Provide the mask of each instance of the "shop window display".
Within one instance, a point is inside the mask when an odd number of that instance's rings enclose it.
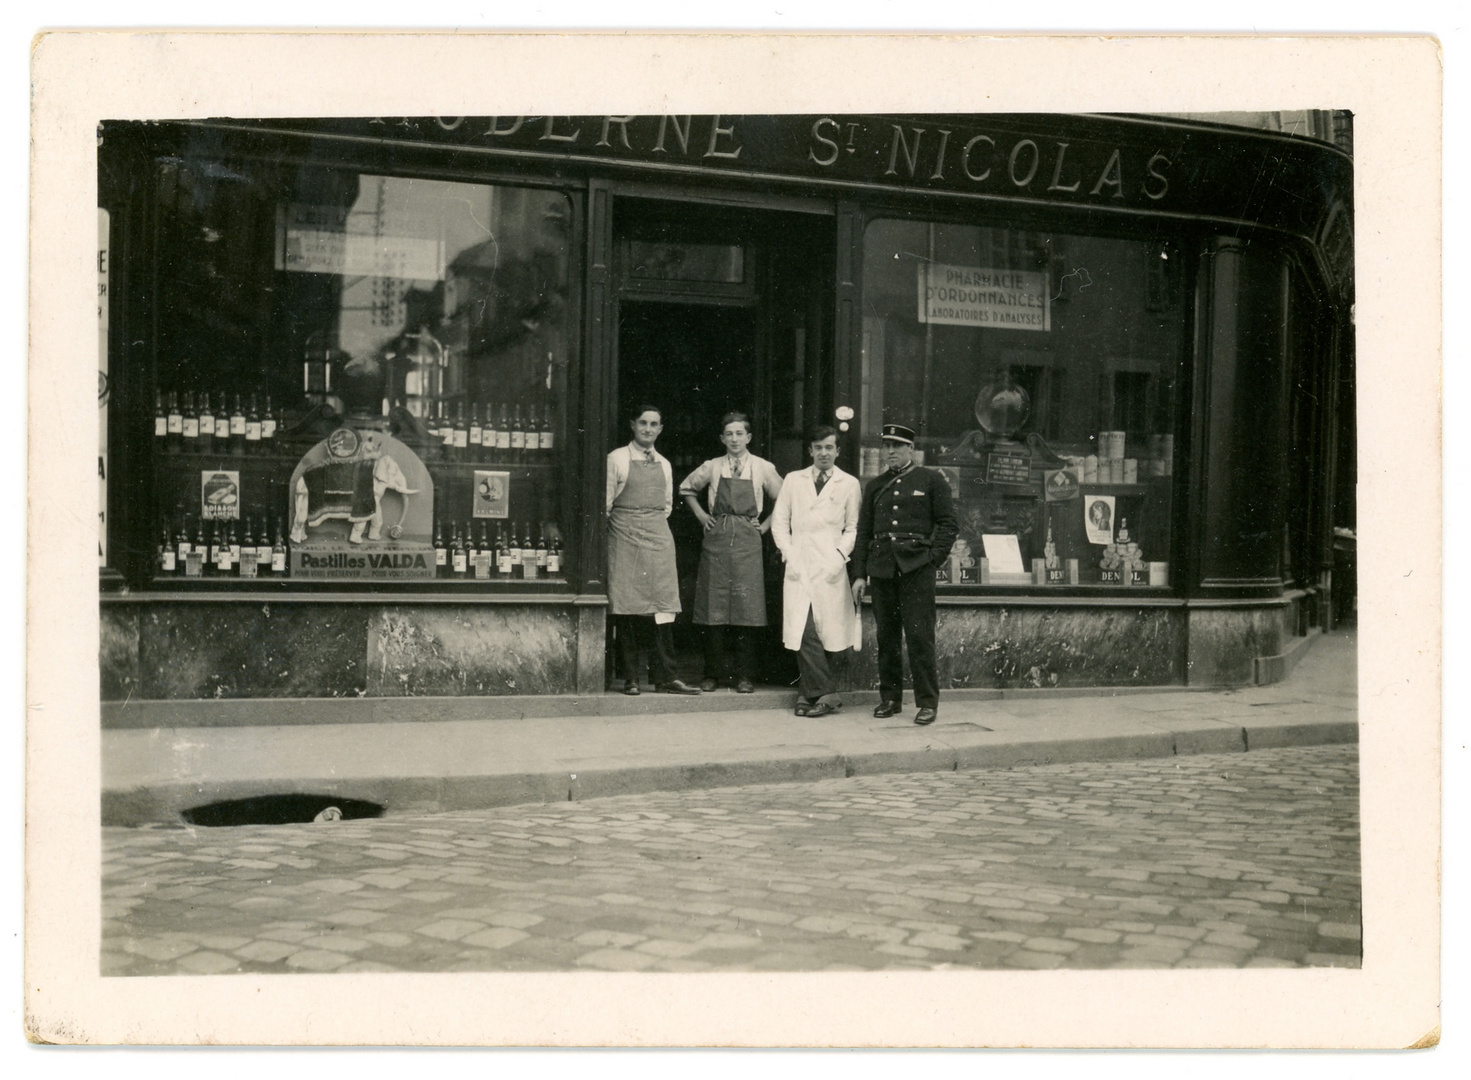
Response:
[[[902,423],[918,432],[917,450],[947,478],[955,496],[962,531],[940,580],[953,585],[1168,587],[1180,375],[1187,349],[1182,250],[1170,241],[1078,236],[995,227],[879,219],[866,227],[863,271],[863,475],[880,471],[878,435],[882,423]]]
[[[158,547],[154,584],[234,578],[351,582],[556,581],[565,578],[563,528],[572,511],[561,473],[570,315],[570,202],[561,192],[276,165],[252,167],[173,159],[157,165],[155,359],[152,492]]]

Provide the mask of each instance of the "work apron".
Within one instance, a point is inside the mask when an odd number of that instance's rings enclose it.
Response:
[[[753,480],[749,476],[740,478],[716,477],[717,490],[713,511],[715,523],[704,535],[695,599],[693,622],[703,625],[763,626],[767,625],[761,535],[758,525]]]
[[[628,481],[615,498],[609,514],[608,554],[608,580],[610,612],[614,615],[642,615],[681,611],[674,541],[665,515],[666,491],[664,474],[659,462],[630,460]]]

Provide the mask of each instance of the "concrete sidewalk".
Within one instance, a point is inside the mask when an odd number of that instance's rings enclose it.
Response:
[[[181,810],[223,800],[292,792],[374,801],[389,812],[458,810],[665,790],[832,778],[876,773],[1127,759],[1357,741],[1356,639],[1352,632],[1337,632],[1315,641],[1286,681],[1267,686],[1215,692],[1180,690],[1072,696],[1023,691],[983,696],[942,693],[939,722],[927,728],[914,727],[912,698],[902,715],[882,721],[871,717],[872,695],[849,695],[854,704],[826,718],[795,718],[788,693],[779,704],[752,700],[753,707],[710,710],[257,726],[120,728],[102,731],[103,824],[177,822]],[[679,698],[638,698],[667,711]]]

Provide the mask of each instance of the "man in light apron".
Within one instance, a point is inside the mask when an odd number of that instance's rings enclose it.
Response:
[[[663,426],[661,411],[645,404],[630,419],[633,441],[607,455],[606,510],[608,517],[608,591],[626,695],[640,694],[638,654],[641,639],[651,639],[650,660],[652,681],[657,692],[694,695],[701,692],[675,677],[672,625],[680,606],[674,541],[667,520],[673,505],[672,465],[653,448]]]
[[[702,464],[680,485],[680,493],[705,532],[697,581],[693,622],[707,627],[705,676],[700,689],[713,691],[722,680],[730,679],[738,693],[754,693],[755,630],[767,624],[761,536],[769,529],[769,520],[760,520],[767,498],[774,500],[781,490],[781,479],[773,464],[747,452],[753,429],[748,415],[734,411],[723,418],[721,438],[727,453]],[[727,627],[734,628],[736,659],[733,673],[725,636]],[[700,492],[705,493],[706,506],[701,506]]]

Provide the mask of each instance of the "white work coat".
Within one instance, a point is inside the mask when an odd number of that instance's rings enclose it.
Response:
[[[858,479],[834,466],[820,495],[815,488],[816,467],[812,466],[786,476],[771,517],[771,534],[785,561],[783,597],[783,645],[790,650],[799,650],[809,610],[825,651],[836,652],[861,648],[861,620],[851,595],[847,573],[847,561],[854,547],[861,500],[861,486]]]

